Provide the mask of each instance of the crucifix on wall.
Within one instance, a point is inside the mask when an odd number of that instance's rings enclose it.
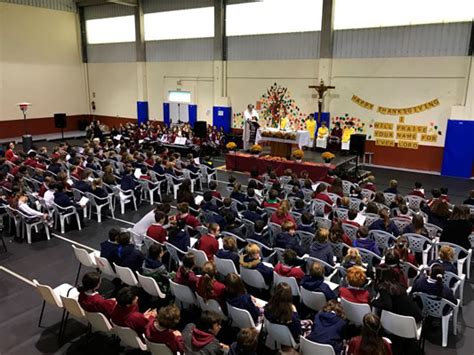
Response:
[[[321,119],[323,105],[324,95],[329,89],[335,89],[335,86],[326,86],[322,78],[319,85],[314,86],[309,86],[309,88],[315,89],[318,95],[318,116],[317,121],[319,126]],[[313,148],[317,147],[316,146],[316,139],[314,136],[313,143]]]

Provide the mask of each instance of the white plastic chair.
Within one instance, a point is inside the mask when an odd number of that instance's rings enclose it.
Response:
[[[267,290],[270,286],[266,284],[264,279],[260,272],[258,270],[245,268],[246,267],[241,267],[240,270],[240,274],[243,282],[248,285],[254,288],[259,289]]]
[[[332,225],[332,221],[326,218],[322,217],[315,217],[314,220],[318,227],[319,228],[323,228],[330,229]]]
[[[309,232],[303,231],[302,232],[301,230],[296,232],[300,239],[300,244],[304,252],[309,252],[310,248],[314,238],[314,234]]]
[[[256,328],[255,322],[254,321],[250,314],[247,310],[235,307],[227,303],[227,310],[230,318],[234,327],[243,328]],[[261,328],[260,324],[257,328]]]
[[[414,317],[399,315],[382,309],[380,320],[383,328],[388,332],[397,336],[404,338],[411,339],[420,340],[422,331],[422,323],[417,324]]]
[[[411,224],[411,220],[405,219],[407,218],[398,217],[394,217],[390,219],[396,226],[400,232],[404,232],[403,231],[407,226]]]
[[[300,336],[300,345],[299,354],[302,355],[311,355],[315,354],[320,355],[336,355],[334,350],[332,346],[327,344],[322,344],[311,341],[307,339],[302,336]]]
[[[300,288],[301,300],[302,303],[309,308],[317,312],[325,306],[327,302],[325,295],[321,292],[316,292],[310,291],[306,289],[301,286]]]
[[[291,347],[295,349],[297,348],[297,344],[292,335],[289,329],[286,325],[282,325],[269,322],[265,317],[264,320],[264,327],[268,334],[267,341],[267,345],[271,345],[271,341],[273,340],[276,349],[279,349],[282,345]]]
[[[384,193],[385,200],[385,204],[386,206],[390,206],[393,201],[395,200],[396,194],[385,192],[387,193]]]
[[[61,233],[64,234],[65,232],[65,221],[67,221],[71,216],[75,216],[78,226],[78,230],[81,230],[81,227],[80,218],[76,208],[73,206],[69,206],[71,207],[64,208],[60,206],[55,203],[53,203],[53,207],[56,213],[56,220],[59,219],[59,221],[61,229]]]
[[[85,311],[85,316],[89,323],[92,327],[94,330],[106,333],[112,333],[113,328],[109,321],[105,315],[99,312],[89,312]]]
[[[98,255],[94,255],[95,261],[97,266],[101,272],[102,276],[105,276],[110,279],[113,279],[118,277],[116,273],[107,259]]]
[[[147,347],[149,352],[153,355],[173,355],[173,353],[165,344],[161,343],[156,343],[149,341],[145,336],[145,343]]]
[[[89,219],[91,219],[92,214],[92,210],[94,206],[96,207],[96,211],[98,220],[98,224],[102,222],[102,210],[104,207],[108,207],[111,214],[112,218],[115,218],[113,205],[112,200],[112,195],[109,196],[104,198],[101,198],[91,193],[87,193],[87,197],[89,198],[90,202]]]
[[[195,265],[200,268],[202,268],[207,261],[208,263],[208,259],[206,254],[204,251],[195,249],[190,247],[188,247],[188,252],[193,254],[195,258]]]
[[[347,223],[342,223],[341,226],[344,232],[349,238],[352,242],[356,240],[357,238],[358,227],[355,226]]]
[[[365,226],[369,227],[371,226],[373,222],[374,222],[381,218],[380,217],[378,214],[370,213],[364,213],[364,215],[366,218],[365,222],[364,223]]]
[[[117,187],[118,193],[118,197],[120,202],[121,210],[121,214],[125,214],[125,205],[128,203],[132,202],[134,206],[135,212],[137,209],[137,203],[136,198],[134,192],[134,190],[122,190],[118,185]]]
[[[34,278],[32,281],[40,295],[43,299],[43,303],[40,315],[38,326],[41,327],[41,324],[46,304],[49,304],[64,310],[64,307],[60,296],[68,297],[72,297],[77,298],[79,294],[76,288],[70,284],[64,283],[54,288],[54,289],[47,285],[41,284]],[[63,310],[63,315],[61,321],[60,327],[60,331],[59,335],[61,335],[61,332],[65,314]]]
[[[409,247],[413,252],[417,252],[422,253],[423,265],[428,265],[428,253],[433,251],[434,243],[428,238],[419,234],[413,233],[407,233],[403,235],[408,239]]]
[[[273,281],[273,285],[276,286],[281,283],[286,283],[290,286],[292,291],[292,295],[295,297],[300,297],[300,290],[297,282],[295,278],[296,277],[288,277],[282,276],[277,273],[274,270],[273,275],[274,273]]]
[[[424,202],[425,202],[425,199],[419,196],[413,195],[409,195],[405,196],[405,201],[406,199],[409,208],[415,211],[417,211],[420,209],[420,205]]]
[[[317,199],[313,199],[312,202],[312,206],[311,210],[315,216],[326,217],[330,213],[326,213],[325,210],[326,208],[332,212],[333,206],[331,205],[327,202],[323,200]]]
[[[168,188],[168,192],[171,192],[171,190],[173,191],[173,195],[175,200],[177,199],[177,192],[179,188],[184,180],[183,178],[177,178],[169,174],[165,174]]]
[[[205,182],[208,184],[213,180],[217,180],[217,174],[216,170],[209,167],[203,164],[200,164],[200,170],[203,182]]]
[[[454,249],[454,260],[457,264],[458,274],[460,277],[463,273],[464,265],[466,265],[466,273],[468,280],[470,277],[470,270],[472,255],[472,249],[468,250],[456,244],[447,242],[436,242],[436,254],[438,254],[439,248],[441,248],[443,245],[448,246]],[[462,251],[466,255],[462,258],[458,257]]]
[[[126,327],[122,327],[117,325],[112,322],[113,330],[115,333],[125,345],[135,349],[138,349],[142,351],[147,351],[147,346],[140,337],[133,329]]]
[[[363,188],[361,189],[361,193],[363,197],[364,198],[365,198],[369,201],[373,200],[373,199],[375,196],[375,192],[371,190]]]
[[[21,219],[21,223],[25,228],[27,236],[27,240],[28,244],[32,244],[32,228],[34,228],[38,233],[38,226],[42,226],[44,227],[47,238],[47,240],[50,240],[50,234],[49,227],[44,221],[42,218],[28,216],[21,211],[20,210],[16,210]]]
[[[357,248],[360,254],[363,263],[368,265],[373,266],[380,264],[382,260],[382,257],[371,251],[363,248]],[[375,259],[377,262],[373,263]]]
[[[346,314],[347,319],[352,323],[356,325],[362,325],[364,316],[368,313],[371,313],[371,308],[368,304],[364,304],[351,302],[341,297],[341,304]]]
[[[95,260],[95,256],[97,255],[97,252],[90,252],[90,253],[86,250],[82,248],[79,248],[72,244],[72,248],[76,258],[79,262],[79,265],[78,270],[74,284],[77,284],[80,274],[81,269],[83,265],[86,267],[92,268],[96,268],[98,267]]]
[[[425,223],[424,226],[427,231],[428,231],[429,235],[432,240],[435,240],[435,238],[440,237],[443,231],[444,230],[440,227],[436,225],[429,223]]]
[[[395,244],[396,238],[391,234],[387,232],[379,230],[371,230],[369,233],[369,238],[373,239],[376,243],[378,248],[383,250],[384,251],[390,248]]]
[[[166,296],[161,290],[159,286],[155,280],[151,277],[142,275],[138,273],[137,272],[138,282],[145,292],[152,296],[157,297],[163,300]]]
[[[173,281],[174,280],[169,280],[172,294],[174,295],[176,299],[180,304],[182,308],[187,308],[184,306],[188,306],[197,305],[197,302],[195,294],[188,286],[179,284]]]
[[[170,255],[168,269],[169,270],[171,269],[171,265],[172,261],[175,261],[176,265],[179,265],[180,261],[180,255],[185,255],[186,253],[187,252],[183,251],[172,244],[165,241],[164,245],[166,249]]]
[[[342,180],[343,189],[343,193],[345,196],[349,196],[351,188],[355,188],[356,185],[353,183],[347,180]]]
[[[137,286],[140,284],[139,283],[133,271],[129,268],[120,266],[115,263],[114,262],[114,266],[117,274],[121,281],[130,286]]]
[[[444,285],[445,285],[452,290],[454,295],[458,294],[457,295],[458,300],[459,298],[459,306],[462,307],[463,305],[463,299],[464,287],[466,276],[465,274],[460,275],[460,276],[451,272],[445,272],[443,276],[443,281]],[[454,283],[452,281],[453,279],[456,280]]]
[[[161,186],[164,181],[165,180],[160,180],[155,182],[147,180],[141,179],[139,182],[141,186],[142,195],[144,195],[148,194],[150,203],[150,205],[154,205],[154,198],[155,190],[160,198],[160,202],[162,200],[161,193]]]
[[[418,297],[421,299],[423,306],[423,313],[432,317],[437,318],[441,318],[442,324],[442,346],[445,347],[447,346],[448,335],[449,325],[449,321],[452,317],[453,325],[453,334],[456,335],[457,333],[457,326],[458,304],[455,304],[447,300],[442,298],[440,299],[436,296],[426,294],[417,292],[412,295]],[[443,311],[446,306],[452,307],[448,314],[443,315]]]
[[[77,300],[77,298],[67,297],[60,295],[61,300],[65,311],[66,311],[66,315],[64,319],[61,335],[64,336],[66,329],[69,316],[70,315],[74,316],[76,319],[81,320],[86,320],[86,317],[85,312],[82,308]]]
[[[217,269],[217,272],[224,277],[225,277],[230,273],[234,273],[238,274],[238,272],[233,261],[229,259],[223,259],[216,257],[214,257],[214,261]]]

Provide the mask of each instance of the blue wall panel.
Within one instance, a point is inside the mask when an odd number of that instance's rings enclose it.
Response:
[[[197,120],[197,105],[191,105],[191,103],[188,107],[189,119],[189,123],[192,128],[194,128],[194,125]]]
[[[473,163],[474,161],[474,140],[472,139],[474,136],[474,121],[448,120],[448,124],[447,129],[442,169],[441,173],[443,175],[467,178],[471,177]]]
[[[169,103],[163,103],[163,118],[165,125],[169,127],[170,125],[170,110]]]
[[[232,128],[231,126],[232,122],[232,108],[230,107],[214,106],[213,109],[213,126],[216,126],[218,129],[223,128],[224,132],[226,133],[230,133]]]

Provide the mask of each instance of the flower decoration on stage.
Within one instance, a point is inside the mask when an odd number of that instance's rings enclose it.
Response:
[[[251,146],[250,151],[253,154],[257,154],[261,153],[263,149],[261,145],[257,144],[253,144],[255,145]]]
[[[332,153],[327,151],[323,153],[322,152],[321,156],[323,160],[327,163],[328,163],[335,158],[335,155]]]
[[[331,121],[332,125],[333,125],[338,122],[341,124],[341,128],[345,127],[344,126],[347,122],[351,122],[354,124],[354,128],[357,134],[358,133],[365,133],[366,125],[360,118],[350,116],[347,112],[345,115],[338,116],[332,117]]]
[[[295,149],[297,150],[294,150],[292,154],[293,158],[295,158],[297,160],[301,160],[304,156],[304,151],[300,149]]]
[[[283,157],[274,156],[268,155],[264,155],[266,156],[260,157],[262,158],[269,161],[287,161],[287,159]]]
[[[226,144],[226,148],[230,151],[234,151],[237,147],[236,143],[232,142],[230,142]]]

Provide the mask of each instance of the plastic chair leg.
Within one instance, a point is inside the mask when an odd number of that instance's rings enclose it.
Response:
[[[27,243],[30,244],[32,243],[31,239],[32,227],[31,225],[25,224],[27,236]]]
[[[60,218],[61,232],[63,235],[65,232],[65,217],[61,216]]]
[[[449,328],[449,323],[450,315],[447,315],[442,317],[442,347],[446,347],[447,345],[448,334]]]
[[[79,215],[78,213],[75,213],[78,226],[78,230],[81,230],[81,225]]]

